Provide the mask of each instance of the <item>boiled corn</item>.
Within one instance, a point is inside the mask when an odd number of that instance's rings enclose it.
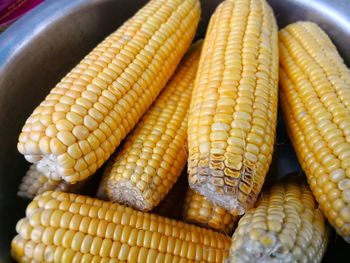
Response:
[[[192,223],[197,224],[204,227],[223,232],[230,235],[239,217],[231,215],[228,211],[223,208],[213,204],[209,201],[203,196],[197,193],[191,189],[188,189],[187,192],[184,206],[183,215],[185,221]]]
[[[124,206],[79,195],[57,192],[45,192],[34,199],[27,207],[26,216],[17,223],[16,229],[18,234],[11,243],[13,257],[20,262],[165,262],[221,262],[227,255],[230,244],[229,238],[218,233],[155,215],[139,212]]]
[[[280,31],[280,77],[281,81],[280,90],[281,104],[289,133],[300,163],[307,176],[310,186],[321,209],[329,221],[346,241],[350,242],[350,88],[350,71],[346,66],[328,36],[315,24],[308,22],[299,22],[288,26]]]
[[[109,200],[123,203],[143,211],[148,211],[154,208],[165,196],[179,177],[186,163],[187,157],[187,132],[188,110],[191,98],[193,83],[196,73],[200,51],[201,43],[197,43],[192,48],[179,66],[176,72],[155,102],[143,117],[134,130],[127,138],[121,150],[111,161],[111,166],[106,169],[99,192],[100,196]]]
[[[231,212],[235,215],[242,214],[249,208],[253,206],[262,186],[271,161],[274,143],[277,109],[278,56],[277,27],[272,10],[264,0],[225,0],[216,10],[210,21],[203,46],[194,88],[189,115],[189,160],[189,179],[190,187],[210,200]]]
[[[323,256],[327,247],[329,231],[323,215],[319,209],[310,190],[306,184],[296,181],[290,181],[274,185],[267,193],[263,193],[256,205],[256,207],[248,211],[240,220],[232,239],[232,243],[229,260],[231,262],[249,263],[268,262],[284,263],[301,262],[321,262]]]
[[[50,179],[45,176],[39,171],[37,169],[36,164],[32,164],[26,174],[22,179],[22,181],[19,187],[18,195],[25,198],[32,199],[37,195],[49,190],[56,191],[70,192],[75,193],[79,192],[84,185],[86,181],[82,181],[78,183],[73,185],[65,182],[61,180],[56,180]]]
[[[109,157],[127,134],[134,126],[162,89],[174,71],[178,63],[193,39],[200,16],[200,5],[198,0],[152,0],[87,55],[78,65],[59,82],[42,103],[38,106],[27,120],[19,137],[18,149],[29,162],[37,163],[39,169],[49,178],[74,183],[85,179],[95,172]]]

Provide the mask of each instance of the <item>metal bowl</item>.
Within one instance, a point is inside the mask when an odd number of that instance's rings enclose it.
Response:
[[[17,151],[16,146],[19,133],[25,120],[36,106],[56,83],[90,50],[107,35],[113,31],[147,1],[143,0],[71,0],[48,0],[20,19],[0,36],[0,138],[1,142],[0,155],[0,262],[10,262],[9,249],[10,242],[15,233],[15,225],[18,219],[24,216],[25,208],[28,202],[16,197],[17,188],[21,179],[29,165]],[[350,37],[350,2],[346,0],[268,0],[274,10],[280,26],[299,20],[308,20],[316,22],[330,35],[346,62],[350,63],[350,48],[347,41]],[[274,175],[283,175],[300,169],[283,126],[283,122],[279,119],[275,156],[267,184],[275,180]],[[338,262],[350,257],[349,246],[334,234],[331,243],[323,262]],[[202,0],[202,17],[198,31],[198,37],[204,37],[206,26],[212,12],[221,0]]]

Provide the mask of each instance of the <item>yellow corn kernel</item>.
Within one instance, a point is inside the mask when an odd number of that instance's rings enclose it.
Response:
[[[33,199],[37,195],[42,193],[46,191],[59,191],[77,193],[79,192],[86,182],[87,181],[82,181],[78,183],[73,185],[66,182],[60,180],[58,181],[50,179],[45,176],[37,169],[36,164],[30,165],[30,167],[25,176],[23,177],[17,195],[24,198]]]
[[[136,124],[147,109],[151,105],[172,74],[193,39],[200,16],[200,5],[198,0],[151,0],[117,30],[109,36],[94,49],[54,87],[44,101],[38,106],[27,120],[19,137],[18,149],[28,161],[36,163],[39,170],[52,179],[74,183],[84,180],[96,171],[109,157],[127,134]],[[96,158],[95,162],[88,162],[87,157],[92,152]]]
[[[218,6],[210,20],[200,59],[190,108],[188,133],[189,149],[188,167],[190,187],[214,203],[226,209],[234,215],[242,214],[254,204],[264,182],[272,157],[275,133],[277,112],[278,56],[277,27],[272,10],[264,0],[226,0]]]
[[[350,135],[349,131],[350,123],[350,72],[339,55],[335,47],[327,35],[317,25],[310,22],[299,22],[290,25],[280,31],[280,77],[281,81],[280,90],[281,104],[288,131],[300,162],[308,178],[310,186],[321,209],[329,221],[337,231],[346,241],[350,243],[350,161]]]
[[[207,198],[197,193],[191,189],[188,188],[184,205],[183,216],[186,222],[197,224],[201,226],[225,233],[230,236],[232,232],[234,227],[239,217],[231,215],[228,211],[221,207],[214,204],[207,200]]]
[[[295,174],[283,182],[273,185],[268,192],[262,194],[255,207],[247,212],[239,221],[238,226],[233,235],[229,258],[229,262],[245,262],[249,263],[266,262],[321,262],[323,256],[327,248],[329,235],[329,230],[324,217],[320,210],[311,192],[306,183],[294,178]]]
[[[156,215],[140,212],[124,206],[79,195],[60,192],[52,192],[48,191],[36,197],[27,207],[26,216],[17,223],[16,229],[18,234],[12,241],[11,247],[13,257],[20,262],[34,261],[39,262],[69,262],[76,258],[79,262],[83,259],[87,261],[118,262],[155,262],[156,258],[163,262],[168,262],[160,259],[176,257],[179,261],[206,262],[220,262],[227,257],[231,239],[219,233]]]
[[[187,157],[187,132],[188,110],[190,102],[194,79],[196,74],[200,52],[201,43],[197,43],[190,50],[160,95],[143,117],[134,130],[126,139],[120,152],[111,160],[108,168],[104,174],[98,196],[102,198],[123,203],[143,211],[148,211],[154,208],[166,195],[178,178],[186,163]]]

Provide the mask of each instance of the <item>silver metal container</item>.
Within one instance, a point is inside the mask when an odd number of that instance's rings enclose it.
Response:
[[[0,262],[10,262],[9,250],[10,242],[15,233],[15,225],[18,219],[24,216],[25,208],[28,202],[23,200],[16,196],[17,189],[21,179],[29,165],[17,151],[16,146],[19,133],[26,119],[35,107],[45,96],[54,85],[62,77],[100,41],[107,35],[113,31],[147,1],[143,0],[48,0],[20,19],[7,30],[0,35],[0,193]],[[349,65],[350,61],[350,47],[348,43],[350,36],[350,1],[346,0],[269,0],[281,27],[289,23],[299,20],[308,20],[316,22],[328,33]],[[276,174],[283,175],[300,169],[283,126],[283,121],[279,120],[275,156],[269,177],[266,184],[274,182]],[[346,245],[342,240],[334,235],[323,262],[343,262],[350,261],[350,245]],[[221,0],[202,0],[202,17],[198,31],[198,37],[204,37],[206,26],[212,12]],[[94,191],[92,186],[90,193]]]

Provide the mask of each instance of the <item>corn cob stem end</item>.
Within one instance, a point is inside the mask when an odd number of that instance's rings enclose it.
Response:
[[[246,236],[244,241],[239,248],[234,250],[230,252],[229,261],[230,262],[242,263],[247,262],[253,263],[258,262],[270,263],[289,262],[293,262],[294,260],[293,256],[287,248],[283,244],[279,239],[275,232],[267,231],[259,236],[249,237],[251,236]]]
[[[223,193],[218,192],[217,188],[211,184],[207,182],[205,183],[193,182],[193,180],[197,177],[195,176],[191,178],[189,184],[191,189],[204,196],[213,203],[224,208],[234,215],[243,215],[246,211],[246,207],[244,207],[234,194],[230,194],[226,192],[221,192]]]
[[[58,173],[56,168],[57,158],[55,155],[51,154],[49,155],[43,155],[37,162],[37,167],[38,171],[39,171],[47,177],[54,180],[59,180],[63,179]]]
[[[152,209],[151,203],[146,200],[139,189],[133,185],[133,183],[128,180],[121,180],[116,183],[109,182],[107,188],[107,195],[109,200],[127,205],[135,208],[142,211],[148,211]]]

